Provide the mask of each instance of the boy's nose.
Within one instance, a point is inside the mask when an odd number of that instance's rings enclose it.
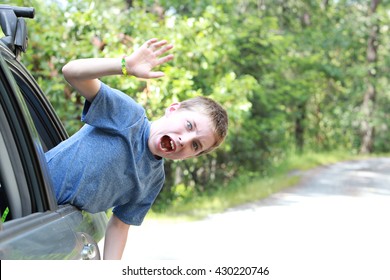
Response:
[[[187,146],[186,145],[186,144],[191,142],[193,136],[190,134],[185,134],[187,135],[183,135],[179,136],[179,143],[181,147]]]
[[[184,145],[182,138],[183,137],[179,137],[179,143],[182,148]]]

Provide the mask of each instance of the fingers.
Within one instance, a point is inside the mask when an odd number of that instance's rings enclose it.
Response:
[[[149,75],[148,79],[149,78],[160,78],[165,76],[165,75],[164,73],[160,71],[155,71],[157,72],[150,72]]]
[[[164,54],[173,48],[173,45],[168,43],[166,40],[159,40],[156,38],[152,38],[144,43],[141,48],[143,53],[142,58],[147,66],[152,68],[147,70],[148,73],[144,73],[143,78],[159,78],[165,76],[164,72],[158,71],[150,71],[155,67],[170,61],[174,58],[173,54],[170,54],[163,56]],[[142,75],[137,75],[140,77]]]
[[[164,57],[159,58],[157,64],[160,65],[167,62],[172,60],[174,57],[171,53],[170,55],[168,55]]]
[[[146,43],[146,48],[147,48],[154,52],[156,56],[159,56],[163,54],[169,50],[173,48],[173,45],[169,44],[170,45],[166,45],[169,43],[165,40],[158,41],[157,37],[149,40]]]
[[[163,46],[165,45],[163,45],[159,48],[154,51],[154,52],[156,56],[160,56],[165,53],[172,49],[173,47],[174,46],[170,44],[168,45]]]
[[[171,54],[164,57],[159,58],[156,65],[160,65],[169,61],[173,59],[175,57]],[[165,74],[163,72],[159,71],[149,72],[149,78],[159,78],[165,76]]]
[[[153,38],[149,40],[144,43],[144,45],[147,47],[145,48],[150,48],[152,44],[156,43],[158,40],[157,38]]]
[[[166,44],[167,44],[167,41],[165,40],[158,41],[158,39],[154,38],[152,39],[150,39],[147,43],[147,48],[152,50],[154,51],[160,48]]]

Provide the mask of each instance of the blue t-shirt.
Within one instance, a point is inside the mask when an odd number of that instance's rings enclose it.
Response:
[[[101,88],[92,103],[86,101],[81,120],[86,123],[78,132],[46,153],[46,158],[54,186],[56,196],[59,204],[70,204],[92,213],[103,211],[114,207],[113,211],[118,218],[127,224],[140,225],[161,189],[165,179],[163,160],[155,158],[148,148],[148,141],[150,130],[150,123],[145,115],[145,110],[129,96],[102,83]]]

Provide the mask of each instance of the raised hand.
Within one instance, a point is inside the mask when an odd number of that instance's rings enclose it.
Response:
[[[165,40],[159,40],[154,38],[145,42],[140,48],[136,50],[128,57],[126,57],[126,66],[128,73],[136,77],[146,79],[163,77],[165,74],[160,71],[152,71],[155,67],[167,62],[173,59],[173,54],[162,56],[171,49],[174,47]]]

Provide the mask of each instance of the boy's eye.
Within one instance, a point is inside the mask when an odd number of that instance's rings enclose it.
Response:
[[[193,141],[192,144],[193,149],[196,151],[198,150],[200,145],[197,143],[199,142]],[[188,130],[191,131],[193,130],[193,126],[191,122],[189,121],[187,121],[186,124]]]
[[[187,128],[190,130],[192,130],[192,125],[188,120],[187,122]]]
[[[199,147],[199,146],[197,142],[193,142],[193,147],[195,151],[197,151]]]

